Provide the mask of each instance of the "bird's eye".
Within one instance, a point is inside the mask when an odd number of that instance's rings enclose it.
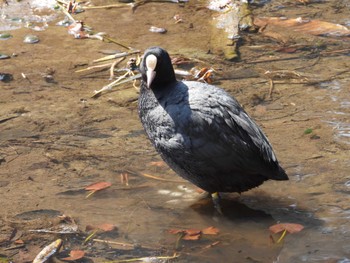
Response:
[[[148,70],[155,70],[157,63],[157,57],[155,55],[151,54],[147,56],[146,59],[146,66]]]

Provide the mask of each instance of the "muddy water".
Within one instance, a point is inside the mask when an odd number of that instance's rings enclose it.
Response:
[[[226,194],[223,199],[224,217],[215,214],[210,200],[206,198],[192,185],[182,180],[166,167],[154,165],[161,160],[143,133],[137,114],[137,91],[130,85],[94,100],[90,98],[94,91],[109,83],[109,72],[96,70],[80,74],[73,71],[92,65],[92,60],[102,57],[101,50],[111,49],[125,51],[115,44],[89,39],[73,39],[64,27],[54,26],[62,15],[51,21],[45,31],[35,32],[29,28],[21,28],[10,32],[14,37],[0,43],[0,53],[17,55],[0,62],[0,72],[13,74],[13,81],[0,83],[0,153],[1,233],[0,254],[17,262],[30,262],[43,246],[60,237],[64,240],[63,253],[73,249],[82,249],[87,253],[83,262],[99,262],[136,257],[171,256],[176,250],[179,256],[177,262],[350,262],[349,151],[350,147],[349,90],[349,39],[316,37],[288,32],[275,38],[259,33],[245,34],[240,48],[241,60],[236,62],[225,62],[210,36],[217,34],[211,23],[213,15],[200,0],[183,5],[164,3],[148,3],[131,12],[128,7],[87,11],[76,16],[98,32],[103,31],[119,41],[142,51],[153,44],[163,46],[174,56],[182,55],[196,59],[195,66],[213,66],[216,70],[215,84],[223,87],[235,96],[264,129],[276,151],[278,158],[290,177],[289,182],[268,182],[258,188],[242,194]],[[344,24],[348,22],[347,1],[337,1],[328,3],[320,1],[307,5],[298,5],[293,1],[265,2],[254,7],[253,13],[257,16],[303,16]],[[35,229],[47,229],[53,226],[50,218],[59,214],[68,215],[74,219],[80,230],[79,234],[40,234],[29,231]],[[281,243],[273,244],[268,227],[279,222],[302,224],[305,228],[299,233],[287,235]],[[218,227],[219,235],[206,235],[197,241],[177,241],[178,237],[169,233],[168,229],[203,229],[210,226]],[[92,232],[85,231],[86,225],[115,224],[118,229],[112,233],[99,233],[93,238],[136,245],[132,247],[90,241],[84,244],[82,240]],[[306,82],[283,79],[276,83],[271,98],[269,98],[269,81],[263,73],[268,70],[272,71],[283,70],[295,71],[307,78]],[[112,182],[112,186],[86,198],[85,186],[98,181]],[[40,37],[40,43],[30,45],[22,42],[24,36],[34,33]],[[150,26],[166,27],[167,34],[156,34],[148,31]],[[25,245],[7,251],[16,239],[22,239]],[[120,173],[129,173],[129,185],[121,181]],[[174,14],[181,14],[184,23],[174,24]],[[283,47],[294,47],[296,52],[278,52]],[[53,79],[47,80],[48,68],[54,69]],[[167,180],[163,181],[143,176],[147,173]],[[93,1],[97,4],[116,3],[112,1]]]

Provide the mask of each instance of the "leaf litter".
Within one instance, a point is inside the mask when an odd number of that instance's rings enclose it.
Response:
[[[283,232],[282,233],[278,240],[275,242],[272,236],[270,236],[270,240],[271,239],[273,243],[279,243],[283,240],[287,233],[293,234],[302,231],[304,228],[304,226],[300,224],[292,223],[278,223],[280,224],[276,224],[269,227],[269,229],[272,233],[277,234],[281,232]]]
[[[274,17],[256,17],[254,20],[254,24],[260,27],[263,32],[267,26],[275,26],[283,28],[287,28],[292,30],[296,32],[300,32],[309,34],[317,36],[322,36],[337,37],[346,36],[344,37],[350,36],[350,30],[346,27],[342,25],[319,20],[315,20],[305,19],[300,17],[296,18]]]
[[[68,261],[73,261],[81,259],[85,256],[85,252],[81,250],[71,250],[69,254],[69,257],[61,258],[61,260]]]
[[[85,197],[87,198],[94,194],[95,192],[100,191],[109,187],[112,185],[110,182],[96,182],[98,183],[94,183],[89,185],[85,187],[85,191],[86,190],[91,192]]]
[[[198,229],[169,229],[168,232],[175,235],[180,234],[181,236],[180,240],[181,239],[186,240],[198,240],[200,239],[202,235],[216,235],[219,233],[219,229],[212,226],[200,230]]]

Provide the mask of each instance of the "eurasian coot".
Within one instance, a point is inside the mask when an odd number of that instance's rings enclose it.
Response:
[[[222,89],[218,87],[204,83],[193,81],[177,81],[169,54],[163,49],[159,47],[152,47],[145,51],[140,67],[142,79],[139,101],[139,115],[146,133],[156,149],[167,164],[180,176],[210,193],[223,192],[242,192],[258,186],[268,179],[279,180],[288,180],[288,176],[279,164],[268,140],[260,128],[248,115],[235,99]]]

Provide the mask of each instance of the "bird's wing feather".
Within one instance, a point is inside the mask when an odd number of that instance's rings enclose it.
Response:
[[[205,88],[195,86],[189,90],[189,104],[192,111],[191,116],[187,118],[187,122],[183,128],[183,134],[187,134],[191,141],[192,146],[191,151],[195,152],[197,156],[202,156],[203,159],[211,160],[217,166],[227,171],[234,167],[238,170],[250,171],[253,173],[268,171],[270,166],[276,166],[277,163],[275,155],[268,140],[261,130],[257,125],[240,106],[237,101],[222,90],[207,84]],[[201,92],[196,91],[197,87],[201,89]],[[193,92],[196,96],[191,96]]]

